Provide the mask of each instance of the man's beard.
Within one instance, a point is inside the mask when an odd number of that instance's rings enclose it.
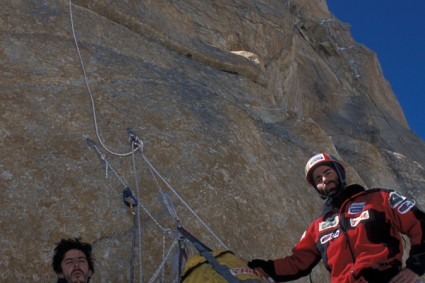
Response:
[[[89,277],[81,270],[79,268],[78,270],[74,270],[70,275],[66,277],[67,281],[67,282],[72,283],[84,283],[88,282]],[[73,278],[73,273],[79,271],[81,274],[82,275],[77,278]]]
[[[328,183],[323,190],[323,194],[329,197],[330,197],[334,196],[340,192],[340,186],[339,182],[333,181],[332,181]],[[327,187],[332,184],[334,184],[335,185],[331,188]]]

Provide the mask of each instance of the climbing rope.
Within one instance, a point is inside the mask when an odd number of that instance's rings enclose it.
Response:
[[[137,216],[140,215],[140,206],[143,210],[153,222],[161,231],[165,235],[169,236],[172,235],[172,230],[163,226],[159,222],[152,214],[147,207],[138,201],[139,197],[134,197],[129,187],[123,179],[112,166],[105,156],[93,140],[87,138],[87,144],[94,149],[100,157],[102,162],[105,164],[106,171],[110,170],[116,176],[120,183],[124,186],[123,195],[123,202],[130,208],[133,215],[133,235],[131,251],[130,260],[130,283],[133,279],[134,253],[136,234],[137,235],[139,250],[138,257],[139,255],[139,282],[142,282],[143,271],[142,266],[142,259],[141,228],[140,217]],[[133,166],[135,177],[137,179],[135,164]],[[165,237],[163,240],[163,251],[165,251]],[[136,206],[137,210],[133,211]]]
[[[163,191],[158,181],[158,177],[180,201],[224,248],[229,249],[212,230],[165,179],[152,164],[143,152],[143,141],[138,138],[129,128],[128,131],[129,137],[131,144],[131,151],[123,153],[116,152],[108,148],[101,138],[97,118],[95,102],[90,86],[75,31],[72,7],[72,0],[69,0],[69,10],[71,27],[74,44],[75,44],[85,83],[90,100],[94,126],[97,139],[104,150],[113,155],[123,157],[132,156],[132,168],[136,192],[136,197],[133,196],[130,188],[108,161],[106,157],[101,151],[94,141],[87,139],[87,144],[96,151],[105,165],[105,175],[108,179],[109,169],[124,187],[123,194],[123,202],[130,208],[133,215],[133,226],[130,261],[130,282],[133,283],[134,271],[134,253],[136,237],[138,238],[139,255],[139,282],[142,282],[143,269],[142,268],[142,237],[141,230],[140,209],[142,209],[154,223],[163,232],[163,238],[162,242],[163,250],[163,258],[161,263],[153,275],[149,282],[153,282],[159,275],[162,269],[162,282],[164,282],[164,265],[178,242],[181,250],[183,243],[182,237],[178,237],[178,233],[173,235],[171,229],[162,226],[149,211],[140,201],[140,193],[137,172],[135,157],[135,152],[139,151],[142,158],[146,163],[157,186],[161,195],[162,201],[170,214],[176,223],[176,227],[180,225],[180,220],[175,209],[170,196]],[[170,235],[175,237],[167,253],[165,253],[165,237]]]
[[[124,187],[129,187],[110,164],[106,158],[106,156],[102,153],[97,145],[94,141],[89,138],[87,138],[86,141],[88,145],[94,149],[98,154],[101,159],[102,163],[103,161],[105,165],[105,177],[108,178],[108,171],[111,170],[114,174],[115,176],[123,186]]]
[[[137,213],[133,213],[133,231],[132,235],[133,235],[132,239],[130,257],[130,283],[133,283],[134,273],[134,256],[135,244],[137,228],[136,224],[136,220],[140,218],[138,216],[137,218]]]
[[[155,176],[158,176],[162,181],[169,189],[181,202],[195,217],[210,233],[220,244],[222,246],[226,249],[229,249],[212,230],[187,203],[169,183],[158,171],[152,164],[149,160],[144,153],[144,143],[131,129],[127,129],[128,135],[129,133],[129,138],[132,144],[136,145],[139,150],[139,153],[150,169],[153,175],[154,175],[154,179],[159,188],[160,188],[159,184]],[[178,224],[179,219],[177,216],[175,209],[171,209],[170,202],[171,199],[169,197],[168,202],[165,203],[170,213],[175,219]],[[132,151],[135,152],[135,150],[133,147]]]
[[[137,198],[131,197],[130,193],[128,192],[130,189],[129,187],[123,179],[116,171],[111,165],[106,158],[101,152],[95,143],[91,139],[87,139],[87,143],[93,148],[96,150],[96,151],[100,156],[106,167],[108,167],[114,174],[120,182],[124,187],[124,193],[128,194],[127,195],[127,199],[129,197],[133,199],[137,204],[131,206],[135,207],[139,207],[140,206],[143,210],[156,225],[164,234],[171,234],[171,229],[167,228],[160,224],[158,220],[152,215],[148,208],[141,203],[136,201],[138,200],[136,199],[140,199],[137,195]]]
[[[161,175],[147,158],[143,152],[142,150],[139,152],[143,159],[145,160],[148,165],[155,173],[164,183],[170,190],[180,201],[192,214],[208,231],[220,244],[220,245],[226,249],[229,249],[220,239],[212,230],[199,216],[188,204],[178,193]]]
[[[144,153],[143,142],[129,128],[128,131],[132,148],[132,168],[136,186],[137,194],[137,198],[131,195],[131,191],[124,180],[119,175],[93,140],[87,139],[87,144],[95,150],[105,165],[105,170],[110,170],[125,188],[123,192],[123,198],[125,203],[130,207],[137,207],[137,212],[133,212],[135,217],[140,214],[140,207],[144,211],[160,230],[162,231],[163,235],[172,235],[172,230],[163,226],[159,222],[144,205],[137,201],[139,198],[139,190],[138,179],[135,156],[134,153],[139,149],[139,153],[148,166],[151,172],[161,194],[161,198],[164,205],[175,222],[176,226],[180,226],[180,219],[177,214],[175,207],[169,194],[163,191],[157,179],[157,176],[179,200],[210,233],[225,249],[229,249],[204,221],[199,216],[180,195],[158,171]],[[138,226],[139,263],[139,279],[142,283],[143,268],[142,270],[141,234],[141,230],[140,217],[137,217],[138,223],[137,228]],[[169,255],[170,251],[165,256],[164,254],[165,248],[163,239],[163,261],[166,261]],[[133,231],[133,235],[132,252],[134,249],[135,234],[136,229],[134,227]],[[131,266],[133,266],[133,255],[131,258]],[[131,267],[130,273],[132,279],[133,271]],[[134,226],[135,226],[136,217],[134,219]],[[156,273],[155,278],[159,275]]]
[[[126,153],[118,153],[111,150],[105,145],[100,136],[96,113],[96,109],[93,96],[88,82],[88,78],[86,72],[75,31],[72,10],[72,0],[69,0],[69,8],[71,27],[74,41],[78,55],[84,78],[85,84],[89,94],[91,103],[93,116],[93,120],[95,127],[96,135],[100,143],[105,150],[111,154],[118,156],[128,156],[134,154],[134,152],[140,149],[142,158],[145,160],[149,167],[166,185],[174,194],[199,221],[214,237],[224,248],[228,249],[227,247],[219,238],[197,214],[184,200],[164,178],[160,174],[152,164],[147,158],[143,152],[143,143],[139,138],[135,139],[137,146],[133,147],[131,151]],[[162,230],[164,229],[156,220],[155,222],[160,228]],[[111,168],[105,160],[106,168]],[[118,174],[114,172],[119,179]],[[151,215],[149,216],[154,219]],[[142,208],[147,212],[143,207]]]
[[[139,282],[142,282],[142,276],[143,272],[142,263],[142,245],[141,236],[142,238],[141,231],[141,221],[139,216],[137,224],[138,226],[138,237],[139,257]],[[131,150],[133,173],[136,190],[138,200],[139,198],[140,200],[140,195],[138,183],[138,179],[136,169],[134,154],[134,151],[135,147],[134,142],[131,142]],[[150,216],[154,221],[158,226],[159,224],[154,218]],[[140,205],[136,208],[138,209],[138,213],[140,213]],[[144,211],[147,212],[147,210]]]
[[[73,38],[75,44],[79,59],[83,74],[86,87],[90,98],[94,123],[96,135],[100,143],[105,150],[110,153],[117,156],[128,156],[134,152],[120,153],[118,153],[111,150],[105,145],[101,137],[100,136],[99,129],[97,121],[96,109],[94,100],[92,92],[89,85],[88,79],[85,68],[84,61],[83,61],[78,42],[75,31],[72,10],[72,0],[69,0],[69,10],[71,26]]]
[[[178,241],[179,240],[175,239],[169,249],[167,253],[160,264],[157,269],[154,273],[150,280],[148,282],[150,283],[155,282],[156,278],[157,278],[161,270],[163,270],[163,268],[168,259],[170,255],[172,250],[173,250],[176,245]],[[164,280],[160,281],[163,282],[164,282]]]

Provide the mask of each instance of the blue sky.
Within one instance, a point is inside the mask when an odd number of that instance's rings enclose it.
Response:
[[[385,77],[389,82],[399,101],[411,129],[425,141],[425,19],[425,0],[409,0],[405,1],[393,0],[327,0],[329,10],[340,20],[351,25],[351,33],[355,41],[363,44],[376,53]]]

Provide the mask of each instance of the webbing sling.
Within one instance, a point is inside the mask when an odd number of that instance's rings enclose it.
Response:
[[[240,283],[240,281],[232,275],[228,267],[223,265],[219,263],[216,259],[211,253],[212,250],[201,242],[195,237],[182,227],[178,225],[177,229],[184,237],[190,241],[204,258],[212,265],[214,269],[230,283]]]

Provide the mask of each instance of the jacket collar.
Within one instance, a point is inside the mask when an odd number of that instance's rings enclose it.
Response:
[[[362,186],[357,184],[353,184],[351,185],[346,187],[337,197],[333,198],[331,197],[327,198],[325,203],[323,207],[322,214],[320,215],[324,216],[329,213],[338,211],[344,201],[361,192],[365,191],[365,188]]]

